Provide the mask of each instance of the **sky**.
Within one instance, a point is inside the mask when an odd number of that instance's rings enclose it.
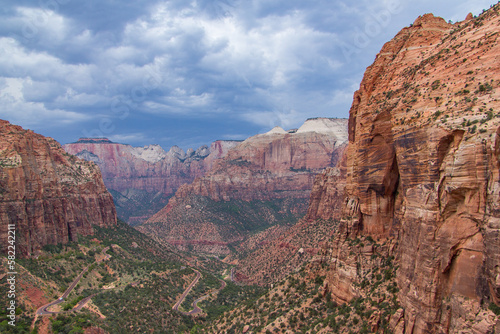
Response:
[[[195,148],[219,139],[240,140],[278,126],[288,129],[297,128],[309,117],[347,117],[354,91],[358,88],[364,72],[383,45],[422,14],[431,13],[453,22],[462,21],[470,11],[475,15],[490,7],[493,1],[469,0],[416,1],[398,0],[362,0],[354,2],[335,0],[178,0],[163,1],[151,0],[122,1],[114,0],[22,0],[12,1],[0,0],[0,118],[56,139],[63,144],[76,141],[81,137],[107,137],[113,141],[138,146],[159,144],[166,149],[174,145],[184,148]]]

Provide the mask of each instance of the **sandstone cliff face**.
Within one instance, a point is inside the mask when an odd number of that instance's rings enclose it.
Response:
[[[315,174],[319,172],[326,167],[335,165],[347,139],[346,126],[346,119],[326,119],[320,118],[306,121],[303,126],[296,131],[289,133],[277,127],[267,133],[254,136],[246,140],[230,150],[225,158],[215,162],[214,166],[204,177],[196,179],[192,184],[185,185],[179,189],[173,201],[191,195],[199,195],[206,196],[216,201],[233,199],[252,200],[261,200],[292,197],[305,198],[309,196]],[[160,214],[151,220],[160,218]]]
[[[129,145],[114,143],[108,140],[81,138],[78,142],[64,145],[64,148],[67,152],[95,162],[101,169],[105,183],[110,188],[121,192],[130,189],[139,189],[155,193],[173,194],[181,184],[192,182],[195,177],[201,176],[209,169],[215,160],[224,156],[230,148],[236,146],[239,142],[227,141],[217,141],[212,143],[211,147],[203,146],[195,150],[184,151],[175,145],[167,153],[159,145],[151,145],[143,147],[133,147]]]
[[[4,121],[0,121],[0,238],[3,252],[7,249],[7,232],[9,223],[16,225],[16,251],[25,256],[35,255],[45,244],[65,243],[76,239],[77,234],[88,235],[93,233],[92,225],[105,226],[116,224],[116,213],[112,198],[103,183],[99,169],[93,163],[81,160],[64,152],[60,144],[51,138],[47,138]]]
[[[104,138],[81,138],[78,142],[64,145],[64,149],[69,153],[86,160],[94,162],[100,167],[105,184],[112,193],[116,203],[119,216],[126,220],[131,224],[141,223],[164,206],[167,202],[169,197],[183,184],[192,182],[197,177],[203,176],[211,167],[215,160],[224,157],[229,149],[237,145],[237,141],[215,141],[210,147],[202,146],[196,150],[190,149],[186,152],[174,145],[167,153],[159,145],[151,145],[143,147],[133,147],[129,145],[114,143]]]
[[[184,242],[232,242],[234,237],[241,242],[259,220],[265,222],[259,228],[267,227],[281,220],[295,220],[305,213],[311,189],[315,175],[326,167],[335,165],[345,146],[347,139],[347,120],[319,118],[307,120],[301,128],[287,132],[277,127],[267,133],[251,137],[229,151],[226,157],[215,162],[212,168],[204,177],[198,178],[192,183],[181,186],[167,206],[152,217],[140,228],[150,234],[162,234],[165,240],[178,243],[180,239]],[[235,213],[233,225],[244,224],[243,232],[233,233],[230,241],[219,235],[229,235],[227,229],[230,224],[221,224],[224,231],[216,234],[202,233],[195,221],[203,221],[213,229],[214,220],[223,221],[229,219],[214,202],[232,203],[238,201],[235,207],[223,209]],[[197,210],[199,218],[195,219],[191,210],[185,208],[202,207],[201,211]],[[176,227],[179,223],[183,225],[183,232],[179,234]],[[249,215],[247,211],[253,212],[252,217],[243,220],[243,215]],[[244,202],[255,203],[254,207],[248,207]],[[229,253],[229,248],[221,250],[224,254]],[[211,203],[201,205],[200,198],[206,198],[202,202]],[[257,207],[263,213],[258,217]],[[207,221],[207,217],[211,217],[212,221]],[[220,224],[216,224],[219,231]]]
[[[456,333],[462,330],[475,333],[492,332],[496,317],[482,305],[500,302],[500,215],[499,207],[500,127],[500,71],[499,67],[500,49],[498,39],[499,5],[479,17],[453,25],[429,14],[418,18],[412,26],[404,29],[391,41],[386,44],[366,72],[352,104],[349,121],[349,144],[344,158],[338,169],[326,172],[316,178],[307,219],[342,217],[341,223],[332,248],[332,269],[326,278],[337,301],[346,301],[362,293],[357,285],[371,269],[365,265],[373,254],[381,253],[385,256],[395,256],[399,264],[397,275],[401,308],[398,318],[391,319],[391,330],[400,333]],[[381,245],[363,253],[348,251],[348,241],[362,236],[373,238]]]

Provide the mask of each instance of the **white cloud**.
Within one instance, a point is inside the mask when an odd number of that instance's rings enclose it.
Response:
[[[68,36],[71,32],[71,26],[66,18],[56,13],[52,10],[33,7],[16,7],[18,16],[13,19],[20,21],[16,24],[21,28],[20,32],[23,38],[29,40],[40,40],[41,43],[45,44],[56,45],[62,43]]]
[[[30,84],[29,80],[18,79],[12,78],[4,79],[0,94],[0,103],[2,107],[0,111],[0,118],[8,120],[15,124],[26,126],[32,126],[41,124],[45,124],[48,126],[70,124],[81,122],[89,119],[89,115],[58,109],[47,109],[43,103],[31,102],[25,100],[22,92],[24,85]]]
[[[271,128],[277,125],[285,129],[290,129],[296,127],[301,124],[305,120],[303,114],[296,111],[297,110],[289,109],[291,110],[279,111],[273,111],[263,112],[259,111],[246,113],[242,115],[242,118],[248,121],[256,124],[265,128]]]
[[[0,63],[5,76],[20,77],[28,77],[38,81],[54,81],[80,89],[95,89],[95,83],[93,80],[93,72],[97,70],[95,65],[77,64],[66,64],[58,58],[45,52],[29,51],[12,38],[0,37]]]
[[[115,142],[122,143],[126,143],[124,144],[131,142],[135,143],[138,142],[146,142],[147,144],[147,139],[148,137],[143,133],[129,133],[125,134],[116,134],[108,136],[108,139]]]
[[[355,90],[365,69],[373,60],[383,43],[393,37],[403,26],[408,25],[420,14],[431,11],[448,19],[463,19],[468,11],[477,12],[490,6],[488,1],[423,1],[411,4],[408,0],[363,0],[356,2],[321,0],[307,2],[295,0],[226,0],[164,1],[148,0],[139,4],[118,5],[114,0],[67,2],[51,9],[43,9],[39,1],[27,0],[20,6],[14,1],[0,17],[0,73],[2,110],[0,116],[25,124],[58,124],[118,117],[112,110],[112,102],[120,101],[120,108],[135,116],[112,123],[118,130],[121,124],[132,130],[142,118],[166,120],[170,116],[181,120],[180,115],[188,115],[208,129],[205,122],[243,126],[234,133],[245,133],[248,128],[281,126],[287,128],[299,126],[306,118],[316,116],[346,116]],[[375,22],[377,13],[394,7],[394,3],[401,5],[368,44],[347,58],[339,47],[341,43],[352,45],[356,31],[364,31],[368,22]]]
[[[228,140],[244,140],[250,136],[247,134],[226,134],[222,136],[223,139]]]
[[[65,93],[58,96],[54,99],[54,103],[59,106],[65,108],[69,109],[73,109],[91,107],[95,108],[97,107],[101,107],[105,108],[109,106],[111,102],[109,98],[99,94],[95,94],[79,93],[72,89],[73,88],[68,88]]]
[[[207,107],[211,106],[213,97],[212,94],[204,93],[197,95],[188,94],[184,90],[176,88],[169,96],[162,97],[157,101],[159,102],[149,101],[144,102],[143,106],[145,107],[144,111],[149,113],[158,114],[183,114],[187,116],[191,116],[200,115],[194,110],[198,110],[202,107]],[[204,113],[217,111],[210,109],[203,110]],[[192,113],[188,112],[193,109]]]
[[[18,8],[19,21],[34,22],[38,16],[44,19],[38,23],[40,37],[51,39],[51,45],[67,43],[76,49],[88,46],[90,63],[68,63],[49,51],[28,49],[13,38],[0,38],[0,48],[5,50],[0,57],[1,68],[8,69],[7,75],[33,80],[23,86],[25,102],[45,103],[55,109],[70,109],[97,106],[102,108],[116,96],[131,100],[136,111],[154,114],[187,113],[191,115],[239,111],[247,120],[256,119],[248,116],[258,104],[260,110],[294,108],[297,115],[306,111],[293,101],[305,90],[315,90],[304,79],[321,69],[322,73],[333,73],[339,69],[340,64],[333,56],[332,47],[335,34],[316,30],[307,24],[305,13],[294,9],[282,15],[275,14],[259,17],[243,8],[223,7],[231,11],[231,15],[216,16],[200,15],[200,6],[194,3],[180,9],[172,7],[172,3],[158,3],[148,14],[126,24],[120,42],[112,44],[102,42],[96,32],[76,27],[74,22],[54,12],[24,7]],[[152,79],[154,85],[145,89],[145,81]],[[272,111],[276,116],[282,113]],[[49,22],[47,16],[55,20]]]

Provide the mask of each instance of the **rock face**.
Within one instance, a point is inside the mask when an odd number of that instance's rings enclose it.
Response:
[[[192,183],[181,186],[167,206],[152,217],[140,229],[151,234],[161,234],[165,240],[178,244],[241,241],[259,224],[260,229],[284,220],[295,220],[305,213],[315,175],[326,167],[335,165],[345,146],[347,139],[347,120],[341,119],[317,118],[308,120],[297,130],[286,131],[277,127],[266,133],[251,137],[230,150],[225,158],[215,161],[213,167],[204,177],[198,178]],[[242,225],[239,233],[229,233],[227,228]],[[207,231],[216,229],[219,233],[202,233],[199,226],[205,226]],[[233,214],[231,224],[222,224],[228,220],[227,214]],[[225,245],[218,253],[228,254],[229,250]],[[178,224],[182,224],[182,233],[178,232]],[[246,203],[255,203],[254,208],[248,207]],[[186,210],[187,206],[197,210]],[[234,203],[233,208],[226,203]],[[222,212],[220,206],[226,206]],[[252,218],[248,212],[253,212]],[[230,234],[230,241],[226,238]]]
[[[64,145],[64,149],[68,152],[86,160],[95,162],[100,168],[106,185],[113,195],[116,203],[119,216],[126,220],[133,225],[144,221],[164,206],[168,200],[182,184],[189,183],[197,177],[203,176],[206,171],[210,169],[215,160],[224,156],[230,148],[239,143],[235,141],[216,141],[209,147],[203,146],[195,150],[189,149],[186,153],[180,147],[174,146],[167,152],[157,145],[151,145],[143,147],[133,147],[129,145],[114,143],[104,138],[82,138],[75,143]]]
[[[476,18],[452,25],[430,14],[419,17],[411,27],[403,29],[394,39],[385,45],[365,74],[359,90],[355,93],[349,119],[349,145],[338,169],[332,169],[318,176],[314,185],[307,219],[342,218],[331,252],[332,269],[327,278],[333,297],[342,302],[361,295],[358,283],[371,268],[364,266],[369,258],[381,252],[386,256],[395,256],[399,264],[397,278],[401,308],[398,319],[391,319],[392,329],[400,333],[457,333],[462,331],[476,333],[494,332],[495,316],[485,308],[491,303],[500,305],[500,88],[498,25],[500,9],[498,5]],[[348,242],[359,237],[374,239],[379,246],[361,253],[347,251]]]
[[[335,165],[347,139],[346,120],[342,119],[333,119],[320,118],[307,120],[303,126],[296,131],[289,133],[277,127],[267,133],[254,136],[246,140],[227,152],[227,157],[216,162],[213,167],[204,177],[196,179],[192,184],[185,185],[179,189],[174,200],[192,195],[200,195],[208,197],[216,201],[235,199],[247,200],[264,200],[280,198],[308,198],[315,174],[328,166]],[[162,216],[161,212],[150,220],[157,220]],[[163,212],[168,211],[168,206]]]
[[[0,222],[1,230],[0,235],[2,251],[7,251],[8,229],[9,223],[16,226],[16,251],[25,256],[35,255],[44,245],[69,242],[76,239],[77,234],[88,235],[93,234],[92,225],[109,226],[116,224],[116,213],[112,198],[103,183],[100,171],[95,164],[77,158],[66,153],[54,139],[44,137],[29,130],[25,130],[0,119]]]
[[[306,262],[315,260],[318,256],[328,245],[328,241],[332,236],[338,225],[338,220],[320,220],[309,221],[302,219],[293,226],[274,226],[262,232],[252,236],[238,247],[237,252],[238,257],[229,257],[224,261],[236,264],[235,276],[237,281],[247,283],[263,285],[269,285],[283,279]]]

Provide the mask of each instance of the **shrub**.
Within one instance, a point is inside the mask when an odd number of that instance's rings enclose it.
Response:
[[[496,304],[492,302],[491,304],[490,302],[489,309],[492,311],[497,315],[500,315],[500,307],[496,305]]]
[[[479,92],[483,92],[490,91],[492,90],[492,86],[488,83],[484,83],[486,84],[480,84],[479,87]]]

